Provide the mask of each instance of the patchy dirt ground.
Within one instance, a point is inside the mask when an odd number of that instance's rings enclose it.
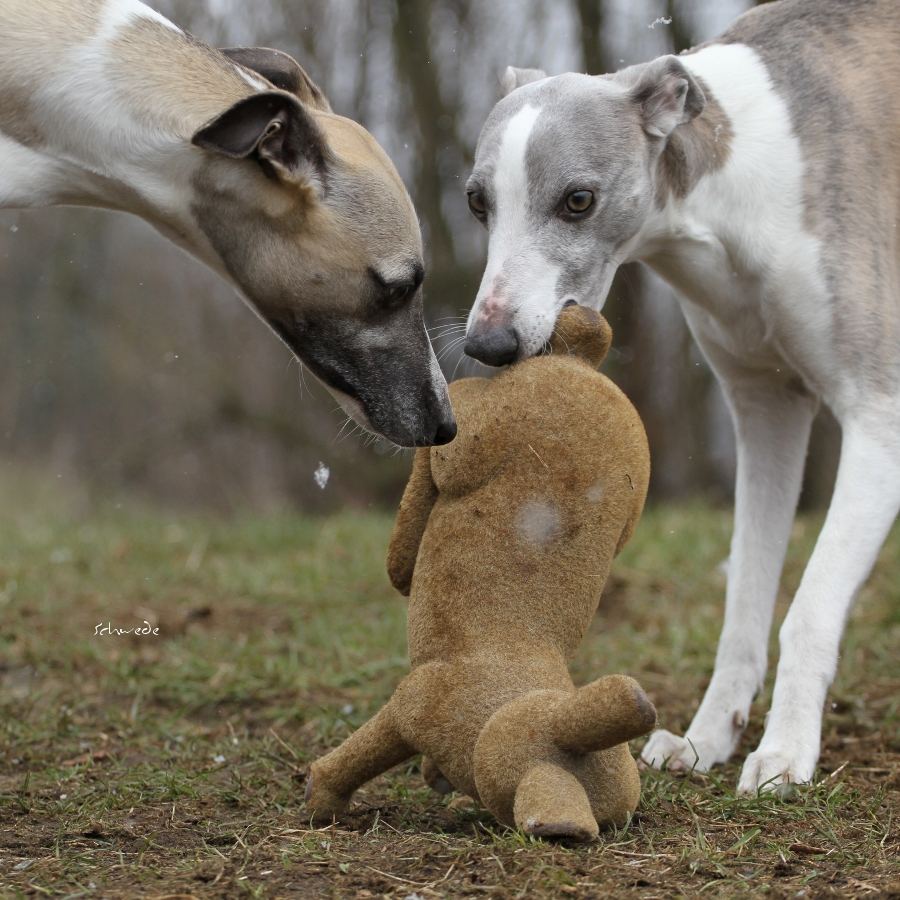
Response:
[[[361,790],[352,818],[341,827],[310,829],[301,806],[306,764],[358,726],[384,701],[405,670],[404,603],[388,586],[381,564],[391,520],[374,514],[316,521],[288,518],[220,523],[152,514],[137,508],[83,512],[57,498],[21,505],[28,515],[4,515],[0,534],[0,896],[155,897],[611,897],[900,896],[897,821],[900,810],[898,623],[900,616],[900,532],[895,532],[851,619],[838,680],[830,697],[819,782],[788,800],[735,798],[737,763],[705,779],[645,774],[643,804],[630,825],[586,849],[536,842],[499,826],[461,797],[440,798],[423,789],[416,765],[396,771]],[[575,669],[579,680],[615,670],[639,676],[660,710],[663,726],[684,728],[710,674],[720,617],[729,524],[728,513],[693,507],[651,510],[624,556]],[[819,523],[805,518],[798,523],[785,577],[786,591],[796,585]],[[759,701],[742,750],[750,749],[760,733],[766,697]],[[146,623],[159,634],[96,634],[99,625],[126,628]]]

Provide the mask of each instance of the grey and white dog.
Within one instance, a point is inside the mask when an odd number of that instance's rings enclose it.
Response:
[[[647,765],[703,770],[732,756],[767,670],[767,644],[776,593],[799,493],[811,422],[822,400],[842,423],[843,441],[838,477],[827,518],[779,636],[781,651],[772,704],[761,743],[745,762],[738,786],[741,792],[812,779],[818,758],[824,699],[835,672],[844,620],[900,508],[900,9],[894,0],[783,0],[750,11],[719,38],[681,57],[668,56],[604,77],[568,74],[548,78],[541,71],[508,69],[503,82],[507,92],[484,125],[467,190],[471,209],[490,231],[487,268],[468,325],[468,353],[486,363],[499,364],[540,351],[567,300],[601,307],[617,267],[625,261],[642,260],[677,289],[688,324],[719,379],[732,412],[737,436],[736,512],[723,628],[711,682],[685,737],[658,730],[642,752]]]
[[[422,305],[422,246],[417,216],[397,171],[369,133],[356,123],[334,114],[321,91],[289,55],[265,49],[213,50],[137,0],[0,0],[0,209],[62,205],[88,205],[135,213],[226,278],[360,423],[401,445],[447,443],[456,433],[447,388],[424,328]]]

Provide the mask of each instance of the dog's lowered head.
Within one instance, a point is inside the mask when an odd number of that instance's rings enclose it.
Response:
[[[445,383],[425,330],[422,305],[423,257],[418,221],[408,194],[389,159],[364,127],[334,114],[320,90],[292,58],[277,51],[238,49],[223,51],[234,62],[266,80],[259,91],[241,99],[196,132],[192,143],[206,153],[193,178],[193,214],[223,267],[255,309],[358,422],[401,446],[440,444],[453,439],[456,429]]]
[[[677,58],[669,56],[609,77],[566,74],[549,78],[539,70],[507,69],[502,81],[506,96],[495,106],[482,130],[467,190],[471,211],[489,230],[488,264],[468,323],[466,353],[488,365],[502,365],[540,352],[551,334],[559,312],[568,301],[601,309],[617,267],[626,260],[660,193],[659,162],[672,132],[698,115],[706,104],[702,88]]]

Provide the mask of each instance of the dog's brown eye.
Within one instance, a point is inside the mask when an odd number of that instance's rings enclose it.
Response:
[[[416,285],[409,283],[405,284],[399,284],[388,288],[385,298],[385,305],[390,308],[396,308],[405,304],[416,290]]]
[[[484,196],[481,191],[471,191],[467,193],[469,207],[472,213],[478,218],[484,218],[486,214],[486,206]]]
[[[583,213],[590,209],[594,202],[594,195],[591,191],[583,190],[571,192],[566,199],[566,208],[570,213],[579,214]]]

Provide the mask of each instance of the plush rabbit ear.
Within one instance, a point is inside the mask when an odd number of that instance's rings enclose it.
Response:
[[[437,499],[438,491],[432,476],[429,448],[420,448],[416,453],[410,478],[405,489],[390,540],[387,557],[387,571],[392,584],[404,596],[410,596],[412,580],[419,549],[431,511]]]
[[[508,66],[501,76],[500,81],[503,98],[516,89],[526,84],[543,79],[547,77],[547,73],[542,70],[517,68],[512,66]]]
[[[556,354],[567,354],[582,357],[595,367],[599,367],[607,355],[612,343],[612,330],[609,324],[601,314],[589,308],[572,303],[564,308],[560,314],[549,343],[551,351]]]

